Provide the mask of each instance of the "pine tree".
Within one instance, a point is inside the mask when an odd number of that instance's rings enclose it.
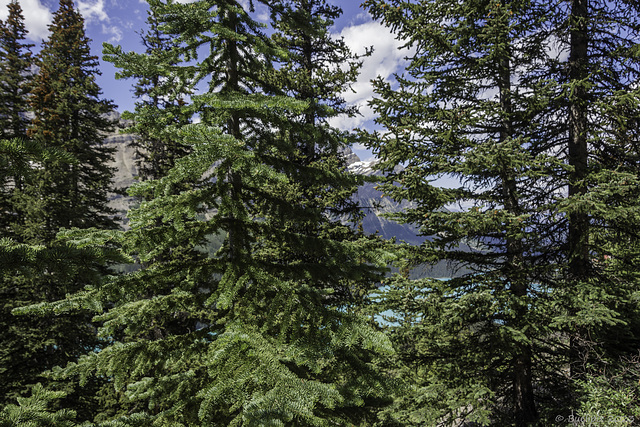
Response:
[[[379,79],[374,83],[379,97],[372,103],[388,133],[370,141],[381,160],[380,169],[391,174],[384,190],[397,200],[408,199],[419,205],[397,219],[419,225],[426,236],[434,236],[408,260],[413,264],[446,259],[473,272],[446,280],[407,281],[402,276],[390,281],[383,308],[395,310],[391,332],[404,358],[401,368],[419,378],[418,391],[401,398],[392,417],[403,422],[456,422],[456,418],[515,425],[550,422],[554,415],[575,405],[580,392],[572,387],[586,367],[632,354],[619,341],[637,342],[638,311],[633,299],[635,255],[636,200],[631,194],[637,181],[635,116],[627,108],[637,102],[634,37],[638,17],[636,7],[580,2],[565,3],[472,1],[463,3],[444,1],[425,3],[371,0],[364,5],[415,50],[405,76],[398,76],[399,90]],[[621,238],[625,243],[623,270],[610,244]],[[460,180],[457,188],[443,188],[433,181],[443,176]],[[613,350],[603,343],[617,340],[618,346]]]
[[[115,227],[107,205],[107,196],[113,171],[107,165],[112,152],[101,144],[105,133],[111,129],[111,123],[105,116],[113,107],[110,101],[100,100],[100,90],[95,81],[97,61],[89,52],[89,40],[84,36],[83,20],[70,1],[62,0],[50,26],[51,34],[39,54],[39,72],[35,79],[30,103],[35,116],[28,132],[31,144],[45,151],[62,152],[65,156],[44,156],[25,177],[23,188],[16,192],[12,202],[22,215],[13,227],[14,237],[19,243],[42,247],[48,255],[45,261],[32,268],[10,269],[2,271],[3,318],[11,324],[2,337],[3,368],[1,384],[4,403],[27,392],[27,385],[39,382],[62,389],[67,395],[64,401],[84,416],[95,406],[87,397],[93,383],[85,389],[77,388],[71,380],[56,382],[40,375],[45,371],[77,359],[79,355],[100,347],[88,311],[71,309],[65,316],[55,312],[27,314],[10,318],[9,313],[21,307],[58,300],[102,279],[106,272],[105,263],[90,254],[67,256],[69,249],[64,241],[56,240],[56,234],[63,228]]]
[[[270,117],[271,122],[277,123],[278,132],[270,137],[263,136],[261,144],[281,147],[280,156],[266,156],[265,161],[288,176],[295,184],[287,192],[288,201],[285,209],[267,216],[274,226],[307,236],[323,236],[339,241],[353,240],[363,236],[352,227],[362,218],[361,209],[352,197],[363,178],[349,173],[343,155],[345,148],[356,140],[356,135],[333,128],[327,123],[331,118],[345,115],[352,118],[357,112],[353,107],[348,107],[341,96],[357,78],[361,64],[358,57],[351,53],[343,40],[332,38],[329,32],[334,20],[343,13],[338,7],[328,5],[325,1],[301,0],[272,3],[276,10],[272,17],[274,43],[288,53],[268,75],[268,82],[275,95],[287,95],[308,104],[301,114]],[[264,254],[274,261],[285,263],[300,262],[322,263],[323,255],[307,250],[302,254],[294,247],[274,240],[266,243]],[[334,292],[338,301],[354,303],[366,294],[365,289],[342,288]],[[367,278],[362,285],[370,287],[374,280]],[[327,271],[326,282],[332,282],[331,273]],[[334,64],[341,64],[341,68],[334,70]]]
[[[26,137],[28,103],[33,61],[30,50],[33,45],[24,43],[27,33],[24,24],[24,18],[20,6],[17,2],[13,1],[8,4],[9,15],[6,22],[0,22],[0,68],[2,72],[0,79],[0,138],[6,139]],[[0,226],[3,236],[14,235],[11,231],[12,225],[20,215],[13,200],[15,191],[21,189],[24,184],[19,173],[1,189],[0,202],[3,213]]]
[[[640,7],[635,4],[614,4],[576,0],[566,7],[564,24],[568,37],[564,38],[568,55],[566,70],[559,70],[564,83],[560,86],[568,131],[558,142],[564,148],[570,168],[567,175],[568,195],[561,208],[568,220],[566,252],[565,280],[558,292],[562,297],[562,310],[557,322],[563,325],[569,337],[569,362],[572,382],[578,384],[577,399],[582,401],[590,399],[581,394],[581,385],[600,382],[617,383],[620,389],[608,391],[613,395],[631,390],[638,394],[636,379],[628,374],[630,359],[636,356],[640,338],[640,312],[635,296],[638,282],[637,231],[639,220],[637,203],[639,176],[637,158],[640,153],[638,144],[639,116],[636,107],[640,99],[640,92],[636,86],[640,71],[637,50],[640,27]],[[638,412],[638,405],[628,405],[626,415],[631,416]]]
[[[61,0],[50,27],[51,34],[38,56],[40,70],[34,81],[33,96],[29,99],[35,116],[28,132],[29,136],[46,147],[56,147],[71,153],[78,161],[73,165],[50,162],[45,164],[41,173],[25,192],[31,206],[27,213],[23,234],[34,241],[44,242],[51,241],[60,228],[114,227],[115,223],[109,215],[113,213],[107,206],[108,197],[113,171],[107,164],[112,158],[112,150],[103,145],[105,134],[112,130],[113,125],[107,116],[114,108],[112,102],[100,98],[101,90],[95,81],[95,76],[99,74],[97,58],[90,53],[89,39],[84,35],[84,19],[74,8],[72,0]],[[37,205],[32,199],[41,199]]]
[[[165,134],[166,128],[188,124],[188,115],[182,109],[191,91],[188,81],[181,81],[176,75],[172,75],[172,69],[178,60],[178,44],[169,36],[163,33],[158,17],[158,9],[163,3],[150,1],[147,22],[148,28],[141,36],[142,42],[147,50],[142,54],[130,52],[125,55],[119,46],[105,45],[105,60],[111,61],[122,70],[117,73],[117,78],[137,78],[133,95],[139,100],[133,115],[127,112],[123,115],[124,119],[131,118],[135,120],[132,126],[127,131],[137,136],[131,143],[136,149],[138,175],[142,180],[162,178],[174,166],[175,160],[187,154],[188,150],[186,146],[177,143],[171,136]]]
[[[550,84],[536,79],[540,64],[548,60],[542,46],[546,35],[534,25],[547,17],[527,2],[472,1],[463,3],[444,1],[419,4],[369,1],[365,5],[417,52],[411,57],[406,76],[398,76],[399,90],[380,79],[374,82],[379,98],[372,103],[389,134],[371,139],[371,146],[380,158],[379,168],[390,176],[383,192],[400,201],[406,198],[419,206],[398,216],[399,220],[420,225],[423,235],[432,236],[410,260],[416,264],[443,259],[471,272],[446,280],[426,280],[409,283],[403,276],[389,282],[384,307],[398,312],[397,327],[391,328],[410,373],[418,377],[419,394],[404,396],[396,416],[403,422],[413,419],[428,423],[453,422],[458,418],[503,424],[527,425],[539,419],[534,388],[536,379],[558,374],[559,365],[539,363],[559,344],[552,339],[551,315],[545,295],[556,260],[549,256],[554,230],[546,221],[546,206],[553,201],[551,175],[562,166],[544,147],[544,129],[540,122],[545,113]],[[442,188],[432,182],[442,175],[460,180],[458,188]],[[462,210],[442,209],[460,203],[467,204]]]
[[[7,21],[0,24],[0,65],[2,72],[0,83],[0,138],[6,138],[25,137],[29,120],[26,113],[29,111],[28,98],[33,71],[33,61],[30,49],[34,45],[24,43],[27,33],[21,8],[18,2],[14,0],[7,5],[9,12]]]
[[[27,398],[18,398],[19,405],[10,405],[4,408],[0,413],[0,426],[5,427],[23,426],[28,427],[50,426],[71,427],[76,425],[73,421],[76,415],[74,411],[66,409],[59,410],[54,412],[50,408],[51,402],[64,397],[64,392],[54,392],[44,389],[40,383],[32,388],[32,395]]]
[[[132,229],[120,234],[125,250],[138,258],[143,268],[76,297],[78,303],[108,308],[95,319],[104,322],[99,334],[115,342],[100,352],[90,354],[66,369],[67,374],[111,377],[113,386],[127,397],[126,411],[139,421],[193,425],[317,425],[367,422],[371,407],[384,397],[384,382],[372,365],[377,354],[390,350],[386,339],[352,311],[348,301],[340,292],[379,275],[377,266],[386,262],[367,240],[338,240],[328,233],[302,233],[296,223],[288,229],[275,219],[282,213],[290,224],[294,212],[304,222],[323,215],[322,208],[291,202],[299,191],[296,176],[283,159],[298,152],[301,141],[287,137],[294,125],[282,128],[284,117],[302,121],[310,103],[285,96],[283,89],[270,83],[274,61],[283,58],[284,51],[270,42],[239,2],[227,0],[181,4],[170,2],[158,9],[163,31],[180,41],[183,64],[172,69],[178,78],[208,87],[184,108],[198,114],[202,122],[173,129],[175,139],[191,146],[192,153],[180,159],[166,177],[134,186],[132,195],[153,194],[153,198],[129,213]],[[204,258],[203,246],[209,237],[222,234],[225,240],[219,251]],[[101,246],[109,238],[79,239],[78,244]],[[328,182],[327,171],[318,169],[315,175]],[[284,254],[299,254],[287,261]],[[353,184],[352,177],[338,180]],[[270,257],[270,246],[279,250]]]

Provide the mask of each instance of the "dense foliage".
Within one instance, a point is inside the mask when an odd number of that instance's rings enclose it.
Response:
[[[14,0],[7,5],[9,13],[6,22],[0,23],[0,62],[3,78],[0,87],[0,130],[2,138],[16,138],[25,136],[28,123],[27,113],[29,109],[27,100],[31,84],[33,63],[31,49],[33,45],[24,42],[27,34],[22,9],[18,2]]]
[[[358,114],[342,97],[358,77],[362,60],[330,32],[342,11],[327,0],[200,0],[192,2],[150,0],[143,52],[125,52],[120,46],[104,45],[105,59],[118,67],[117,78],[134,79],[135,110],[124,115],[135,148],[140,181],[128,190],[137,199],[122,230],[107,203],[112,178],[111,153],[102,142],[113,127],[109,114],[114,108],[97,87],[98,59],[91,55],[82,17],[71,0],[61,0],[39,55],[32,55],[18,1],[9,2],[9,16],[0,29],[0,425],[192,426],[211,425],[381,425],[550,425],[571,416],[612,425],[631,425],[640,415],[639,203],[640,9],[634,2],[510,0],[366,0],[363,7],[408,47],[407,69],[393,80],[374,79],[378,132],[344,132],[329,125],[332,119]],[[362,231],[363,208],[353,195],[366,180],[349,172],[344,153],[355,142],[368,144],[378,158],[379,190],[409,208],[390,217],[418,227],[425,240],[419,247],[385,242]],[[448,268],[450,278],[414,278],[435,264]],[[255,21],[256,5],[269,13],[268,25]]]
[[[191,150],[160,178],[135,185],[130,192],[147,200],[129,213],[130,229],[124,232],[94,232],[76,237],[83,247],[100,247],[111,239],[121,243],[122,251],[138,259],[141,269],[94,286],[51,307],[57,311],[97,307],[98,334],[109,345],[64,368],[63,377],[112,378],[114,390],[124,397],[120,419],[125,422],[179,423],[185,425],[271,424],[276,425],[326,425],[330,423],[368,423],[387,396],[384,376],[374,368],[377,355],[391,351],[387,339],[357,312],[358,304],[380,278],[386,262],[386,250],[348,225],[357,219],[350,197],[359,181],[347,172],[341,153],[349,141],[346,135],[328,126],[327,118],[346,112],[338,93],[349,86],[358,67],[343,43],[329,40],[327,29],[338,12],[321,2],[279,3],[273,9],[273,18],[291,23],[271,39],[263,34],[260,27],[236,1],[202,1],[188,4],[154,3],[152,9],[162,32],[176,41],[169,66],[178,81],[202,88],[180,110],[184,118],[198,114],[198,124],[175,123],[164,128],[164,141],[177,141]],[[107,46],[108,59],[123,67],[123,76],[138,77],[138,70],[157,58],[154,52],[138,55]],[[318,28],[305,40],[312,50],[302,58],[288,57],[283,46],[298,43],[296,23],[301,15]],[[278,77],[287,69],[306,74],[310,79],[302,88]],[[218,235],[225,240],[212,254],[203,250],[208,241]],[[347,62],[348,71],[328,71],[335,60]],[[312,87],[327,80],[326,91],[314,93]],[[324,57],[327,44],[333,48],[332,56]],[[148,115],[141,109],[141,123]]]
[[[77,359],[80,355],[99,347],[89,312],[77,310],[65,314],[51,313],[41,316],[30,315],[20,316],[12,315],[11,311],[26,305],[56,301],[92,282],[100,281],[105,272],[104,259],[75,249],[56,239],[56,234],[63,228],[116,227],[107,204],[107,193],[111,185],[111,152],[102,145],[105,133],[111,130],[111,122],[106,116],[114,107],[110,101],[100,99],[100,90],[95,81],[97,58],[90,55],[89,42],[84,33],[84,21],[70,1],[62,0],[50,26],[50,36],[35,59],[19,41],[26,36],[19,6],[14,2],[9,4],[9,19],[3,27],[3,47],[14,66],[2,68],[2,87],[11,89],[13,97],[3,105],[12,106],[12,113],[5,116],[12,124],[3,135],[24,138],[3,141],[3,189],[9,195],[3,215],[8,221],[1,237],[14,239],[4,242],[5,261],[1,272],[2,312],[0,391],[3,405],[28,394],[28,387],[37,382],[46,382],[68,394],[67,404],[82,407],[78,412],[88,411],[91,406],[90,389],[80,390],[70,380],[55,384],[41,375],[44,371]]]
[[[579,386],[594,373],[625,366],[620,357],[633,357],[638,347],[638,308],[636,296],[637,246],[637,112],[628,108],[637,102],[638,57],[636,52],[639,19],[637,5],[600,2],[470,1],[370,1],[364,5],[414,51],[405,75],[397,76],[398,88],[380,79],[374,82],[378,96],[372,103],[386,132],[371,139],[370,145],[381,161],[377,167],[389,175],[384,190],[397,200],[409,199],[418,206],[396,216],[399,220],[416,224],[431,239],[413,253],[410,264],[444,259],[471,272],[448,280],[408,281],[398,277],[390,283],[382,307],[395,310],[397,324],[389,330],[403,357],[402,369],[414,380],[416,393],[401,396],[389,417],[406,426],[470,419],[487,423],[525,425],[550,422],[585,398]],[[459,184],[442,188],[438,178],[453,179]],[[628,375],[626,386],[636,388]]]
[[[132,144],[136,149],[137,172],[140,179],[157,179],[165,176],[175,164],[175,160],[185,155],[189,148],[175,139],[171,133],[165,133],[172,126],[188,125],[191,113],[182,109],[191,91],[190,83],[181,79],[173,70],[179,61],[179,43],[169,35],[163,32],[158,14],[162,3],[150,1],[147,21],[148,29],[142,33],[142,42],[147,50],[141,54],[130,52],[123,56],[120,48],[107,45],[105,51],[105,58],[112,61],[122,70],[117,73],[116,78],[136,78],[134,94],[137,99],[135,114],[124,113],[123,119],[133,119],[133,124],[126,130],[136,136]]]

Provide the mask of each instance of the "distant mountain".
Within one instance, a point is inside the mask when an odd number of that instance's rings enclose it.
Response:
[[[403,241],[413,245],[420,245],[426,238],[419,235],[419,230],[411,224],[400,224],[383,216],[385,214],[400,212],[412,207],[414,205],[406,201],[399,203],[386,196],[381,192],[375,189],[376,183],[365,183],[358,190],[355,196],[360,205],[365,211],[366,215],[363,221],[363,228],[366,233],[371,234],[378,234],[386,239],[390,239],[394,238],[399,242]],[[382,176],[381,172],[374,170],[375,161],[362,162],[355,154],[351,153],[353,157],[347,157],[352,159],[349,165],[349,170],[355,174],[367,176]]]

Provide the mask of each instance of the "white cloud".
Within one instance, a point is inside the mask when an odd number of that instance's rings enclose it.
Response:
[[[351,21],[350,25],[354,25],[364,23],[371,21],[371,15],[367,12],[360,12],[351,19]]]
[[[261,4],[256,4],[256,15],[257,20],[263,23],[268,23],[270,20],[270,12],[268,8],[265,5]]]
[[[38,42],[48,37],[48,25],[50,24],[52,17],[51,11],[38,0],[20,0],[20,4],[23,10],[23,14],[25,18],[25,25],[28,32],[29,32],[28,37],[30,40]],[[11,0],[0,0],[0,19],[6,19],[8,16],[8,11],[7,6]]]
[[[77,6],[81,14],[84,18],[87,23],[95,21],[102,21],[109,22],[109,17],[105,11],[105,7],[104,0],[91,0],[89,1],[78,1]]]
[[[109,35],[110,34],[111,36],[108,41],[110,43],[116,43],[122,40],[123,36],[123,34],[122,29],[116,26],[111,26],[102,24],[102,33],[105,34]]]
[[[335,118],[330,124],[342,129],[351,129],[369,122],[375,118],[375,114],[366,103],[373,98],[374,93],[371,81],[379,76],[388,81],[393,80],[393,73],[401,73],[406,63],[405,58],[410,52],[405,49],[399,49],[403,43],[397,40],[390,30],[377,22],[370,20],[364,23],[351,25],[344,28],[336,37],[342,37],[349,48],[356,54],[364,54],[366,48],[373,46],[374,50],[371,56],[363,58],[363,64],[360,75],[352,87],[353,91],[346,92],[342,95],[349,105],[355,105],[359,107],[361,116],[353,118]]]
[[[113,21],[105,9],[105,0],[79,0],[77,3],[77,7],[84,19],[87,26],[96,23],[101,23],[101,33],[110,37],[107,41],[110,43],[116,43],[122,40],[123,36],[123,31],[122,27],[127,25],[122,23],[120,19],[115,18],[116,22],[122,25],[115,25]]]

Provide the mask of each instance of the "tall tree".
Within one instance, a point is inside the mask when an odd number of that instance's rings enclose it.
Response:
[[[112,111],[113,103],[100,99],[100,89],[95,82],[97,59],[90,55],[89,40],[85,37],[83,19],[70,0],[62,0],[50,26],[50,37],[44,44],[38,58],[39,71],[34,80],[33,96],[29,99],[35,117],[28,131],[32,143],[43,149],[62,152],[75,161],[59,156],[45,156],[25,178],[23,189],[17,191],[13,201],[22,214],[15,227],[15,238],[22,243],[46,247],[53,258],[40,270],[32,269],[3,272],[3,296],[7,296],[3,309],[6,313],[19,307],[58,300],[99,280],[106,271],[103,263],[90,257],[63,257],[67,244],[56,240],[56,234],[63,228],[116,227],[107,205],[107,196],[111,183],[112,171],[107,165],[112,152],[102,144],[106,132],[111,129],[111,121],[104,115]],[[9,355],[5,372],[7,381],[1,381],[7,399],[26,393],[26,385],[45,380],[40,374],[44,371],[77,359],[80,354],[100,346],[87,311],[73,310],[62,316],[52,313],[41,316],[14,317],[2,343],[2,355]],[[93,404],[84,398],[86,393],[68,381],[55,385],[66,389],[68,402],[81,412],[87,412]]]
[[[34,355],[33,348],[38,346],[40,339],[36,338],[37,332],[42,326],[37,320],[22,321],[11,314],[11,310],[25,303],[33,302],[32,295],[18,285],[23,282],[25,275],[36,276],[51,267],[50,256],[43,247],[21,244],[12,239],[17,236],[9,229],[3,229],[0,240],[0,397],[0,407],[15,401],[16,397],[26,391],[26,385],[34,381],[36,373],[30,358]],[[74,161],[70,156],[57,150],[45,149],[33,141],[27,141],[16,138],[11,140],[0,139],[0,185],[9,192],[13,191],[16,177],[27,180],[45,158],[69,162]],[[3,210],[2,215],[10,218],[18,216],[13,208],[13,204],[9,203],[7,208]]]
[[[66,372],[113,377],[113,385],[127,395],[130,417],[190,425],[276,424],[281,425],[315,425],[365,422],[377,400],[384,398],[384,383],[372,366],[375,355],[389,350],[388,341],[351,310],[347,300],[333,295],[368,278],[379,278],[376,265],[384,262],[366,241],[340,241],[327,234],[303,234],[298,227],[285,228],[276,218],[281,212],[289,222],[295,212],[304,221],[324,215],[319,208],[291,202],[299,191],[295,176],[282,159],[299,149],[299,140],[284,137],[292,126],[281,130],[282,116],[301,120],[310,103],[289,97],[267,80],[283,50],[272,44],[238,2],[230,0],[208,0],[185,4],[170,2],[159,9],[164,32],[175,36],[182,46],[182,63],[173,70],[182,78],[207,87],[185,108],[199,114],[200,123],[173,129],[176,138],[192,146],[193,153],[179,160],[166,177],[134,186],[133,194],[154,194],[154,198],[130,213],[132,228],[121,236],[126,249],[140,260],[144,268],[82,295],[75,300],[87,306],[96,302],[109,309],[97,319],[105,322],[99,333],[118,342],[69,366]],[[203,260],[202,246],[211,235],[221,234],[226,238],[220,250]],[[275,241],[281,253],[268,256]],[[281,254],[299,254],[288,263]],[[318,170],[316,175],[326,180],[326,171]],[[90,243],[99,245],[108,238]]]
[[[319,0],[273,2],[272,25],[275,31],[271,38],[275,44],[287,52],[286,56],[278,59],[278,65],[267,74],[270,91],[276,95],[287,95],[306,104],[304,111],[282,116],[269,117],[278,131],[270,136],[262,135],[260,143],[264,146],[274,145],[282,148],[278,155],[266,155],[263,160],[285,174],[296,185],[285,194],[288,200],[285,210],[272,213],[267,217],[281,228],[307,236],[323,236],[340,241],[353,240],[363,236],[352,227],[361,219],[361,208],[352,198],[363,178],[348,172],[343,152],[357,137],[351,132],[343,132],[328,125],[331,118],[342,116],[353,117],[357,112],[356,108],[347,106],[342,96],[357,78],[361,64],[358,57],[351,53],[343,40],[333,38],[329,31],[334,22],[342,13],[341,9]],[[274,240],[266,243],[264,254],[274,260],[280,256],[279,262],[323,262],[319,254],[310,248],[302,253],[293,247]],[[363,288],[355,289],[347,287],[335,290],[338,301],[353,303],[366,293]],[[365,288],[374,282],[369,278],[362,284]],[[334,68],[334,64],[341,64],[341,68]],[[328,270],[326,281],[331,281]]]
[[[25,191],[27,197],[41,199],[39,206],[27,212],[23,234],[35,241],[50,242],[61,227],[114,227],[115,223],[109,215],[113,213],[107,206],[108,197],[113,171],[108,165],[112,158],[112,150],[103,144],[105,134],[112,130],[113,124],[107,115],[115,109],[112,102],[101,98],[101,90],[94,80],[99,73],[98,58],[90,53],[90,41],[85,35],[83,18],[74,7],[72,0],[61,0],[50,27],[51,33],[38,56],[40,70],[34,81],[33,95],[30,100],[32,110],[35,116],[28,132],[29,136],[46,147],[56,147],[71,153],[78,161],[74,164],[45,163],[42,172]]]
[[[24,18],[20,6],[15,0],[8,4],[9,15],[6,22],[0,22],[0,68],[2,72],[0,79],[0,138],[6,139],[17,138],[25,138],[28,121],[27,113],[29,109],[28,99],[33,72],[32,67],[34,62],[30,49],[33,45],[24,43],[27,33],[24,24]],[[22,175],[19,173],[14,176],[12,181],[7,181],[0,191],[0,202],[3,213],[0,223],[3,236],[15,235],[11,230],[20,215],[16,205],[13,200],[15,191],[23,187]]]
[[[7,5],[9,12],[6,22],[0,23],[0,64],[2,72],[0,79],[0,137],[4,138],[25,137],[29,119],[26,114],[29,110],[28,98],[30,91],[30,84],[32,80],[34,62],[30,49],[34,45],[25,43],[27,32],[24,23],[22,9],[17,1],[13,0]]]
[[[124,54],[119,46],[106,45],[104,51],[106,60],[113,60],[116,66],[122,70],[117,73],[117,78],[136,78],[134,94],[138,99],[134,114],[128,113],[123,114],[124,119],[130,118],[134,120],[133,125],[126,131],[137,135],[131,144],[136,148],[138,176],[143,179],[157,179],[163,177],[174,165],[177,159],[188,153],[188,147],[180,143],[170,134],[165,133],[172,126],[186,125],[189,121],[190,114],[182,110],[192,90],[189,81],[184,81],[171,71],[179,60],[179,44],[170,36],[164,33],[159,22],[158,9],[163,3],[159,1],[150,1],[147,20],[148,29],[140,35],[146,50],[143,54],[132,52]]]
[[[371,140],[371,146],[381,158],[380,168],[391,175],[384,190],[398,200],[410,199],[419,207],[397,217],[421,226],[423,233],[434,237],[415,253],[414,263],[445,259],[471,268],[473,273],[443,281],[409,282],[400,277],[391,281],[384,306],[396,311],[393,335],[406,360],[404,368],[421,374],[420,392],[400,399],[395,416],[404,421],[419,417],[430,422],[462,418],[520,425],[549,422],[552,414],[575,404],[575,379],[607,351],[593,351],[615,336],[618,346],[604,358],[609,362],[631,353],[620,346],[620,338],[636,343],[638,311],[632,296],[637,277],[622,270],[613,271],[604,236],[623,238],[628,249],[619,255],[632,270],[637,261],[635,257],[637,218],[627,183],[637,183],[635,115],[625,108],[638,100],[636,59],[638,8],[599,2],[546,3],[531,1],[414,2],[370,0],[364,5],[415,50],[405,76],[398,76],[399,90],[379,79],[375,83],[379,98],[372,103],[388,133]],[[456,178],[461,184],[456,188],[442,188],[436,178]],[[451,396],[436,403],[428,399],[435,392]]]
[[[379,78],[374,82],[379,98],[372,103],[388,133],[371,139],[370,145],[381,160],[378,167],[390,176],[383,190],[397,200],[407,199],[417,203],[417,208],[397,216],[399,220],[420,225],[423,235],[433,235],[415,255],[414,264],[445,259],[471,272],[445,281],[429,280],[409,284],[404,277],[391,281],[384,306],[401,314],[396,327],[390,327],[413,375],[421,372],[420,395],[404,397],[407,407],[398,412],[401,422],[413,419],[432,424],[438,420],[454,423],[457,417],[528,426],[539,418],[534,393],[534,378],[548,376],[561,369],[556,365],[539,363],[554,347],[550,326],[551,314],[545,297],[547,280],[557,262],[548,248],[553,244],[553,227],[543,219],[549,215],[547,207],[553,200],[551,174],[562,167],[544,146],[545,127],[540,123],[546,112],[550,84],[535,78],[548,58],[543,46],[549,35],[535,25],[547,16],[528,1],[517,2],[472,1],[462,3],[447,0],[425,3],[394,1],[369,1],[364,4],[414,50],[405,76],[398,76],[399,90]],[[441,188],[435,180],[443,176],[461,183],[457,188]],[[424,404],[424,398],[444,388],[449,397]],[[441,209],[464,202],[464,209]]]
[[[570,367],[572,381],[585,381],[593,375],[600,377],[604,371],[611,377],[628,370],[628,360],[637,350],[640,337],[640,312],[634,297],[637,288],[638,244],[637,186],[640,172],[637,161],[640,150],[638,143],[639,117],[636,107],[640,99],[640,92],[635,84],[640,76],[640,60],[637,55],[640,30],[640,7],[636,4],[575,0],[564,6],[564,19],[557,24],[566,31],[562,46],[568,54],[566,68],[559,70],[561,84],[559,93],[568,130],[558,142],[566,155],[570,168],[567,175],[568,195],[561,209],[568,219],[565,280],[561,290],[563,298],[563,316],[558,318],[570,337]],[[623,388],[636,383],[628,377]]]

